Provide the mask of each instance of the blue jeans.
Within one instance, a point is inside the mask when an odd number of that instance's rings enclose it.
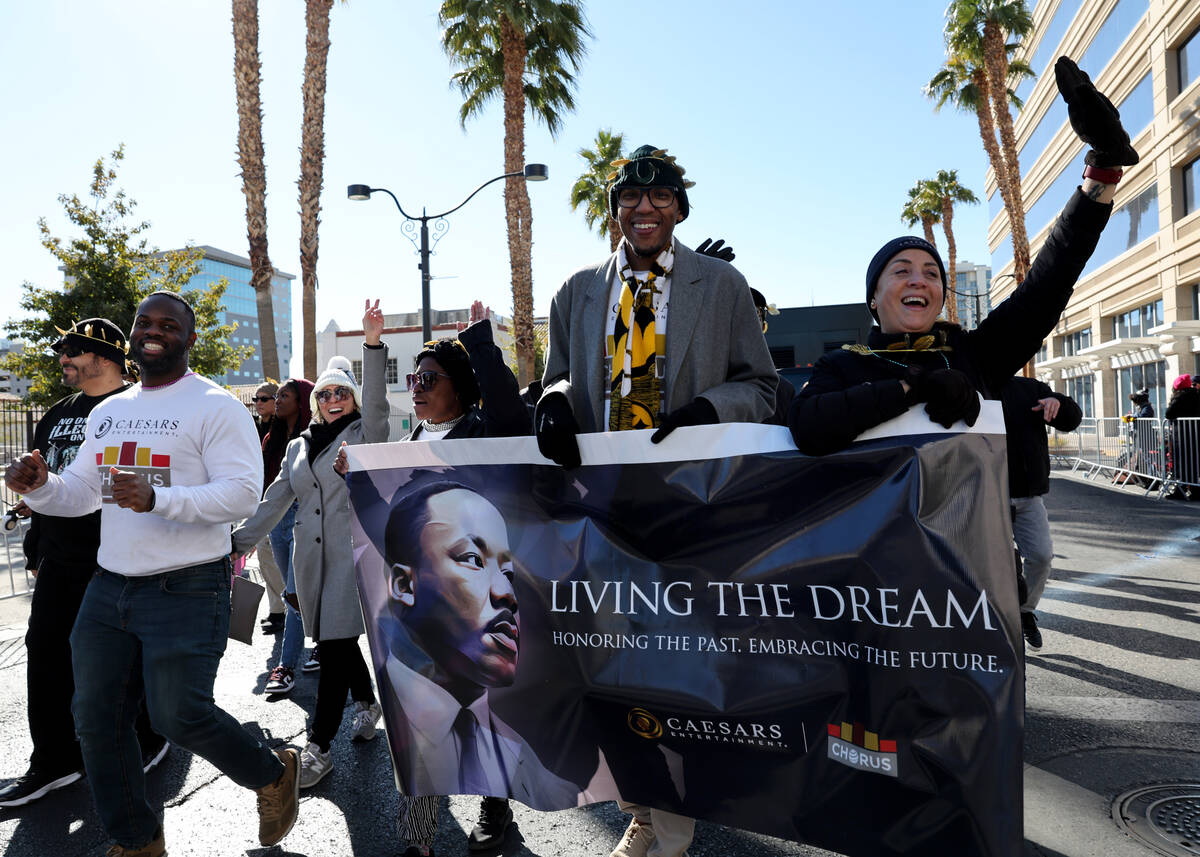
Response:
[[[273,554],[284,581],[284,592],[290,594],[296,593],[292,565],[293,528],[298,506],[297,502],[292,505],[269,534]],[[304,649],[304,636],[302,620],[299,612],[289,604],[286,607],[285,625],[279,665],[294,670],[296,669]]]
[[[76,688],[72,707],[88,779],[100,817],[109,836],[125,848],[137,848],[152,840],[160,821],[147,801],[140,749],[134,729],[142,686],[152,727],[171,742],[205,758],[240,786],[256,789],[276,781],[284,767],[272,751],[214,703],[213,688],[219,664],[226,646],[230,614],[230,564],[225,559],[147,577],[126,577],[100,568],[89,584],[70,639]]]

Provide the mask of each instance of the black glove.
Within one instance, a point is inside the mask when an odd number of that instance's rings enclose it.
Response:
[[[1138,164],[1139,156],[1131,145],[1129,136],[1120,121],[1119,113],[1110,100],[1096,89],[1086,72],[1082,71],[1073,61],[1064,56],[1059,58],[1055,65],[1055,75],[1058,88],[1068,106],[1070,124],[1079,138],[1092,148],[1084,157],[1087,165],[1105,168]]]
[[[534,423],[538,447],[542,455],[563,467],[569,469],[580,466],[581,460],[576,436],[580,430],[566,395],[560,392],[554,392],[543,395],[536,405]]]
[[[913,368],[904,379],[910,386],[906,398],[909,403],[926,402],[925,409],[930,419],[948,429],[961,419],[969,426],[974,426],[980,412],[979,400],[975,389],[968,377],[961,371],[947,368],[923,371]]]
[[[458,339],[468,351],[473,347],[479,344],[494,343],[493,331],[490,319],[484,318],[473,323],[458,333]]]
[[[660,417],[659,427],[651,437],[651,443],[659,443],[678,427],[712,424],[719,423],[719,417],[713,405],[707,400],[703,398],[696,398],[695,400],[671,413]]]
[[[723,239],[718,239],[714,244],[710,238],[706,238],[700,245],[695,248],[695,252],[699,254],[708,256],[728,262],[732,262],[736,256],[731,246],[726,246]]]

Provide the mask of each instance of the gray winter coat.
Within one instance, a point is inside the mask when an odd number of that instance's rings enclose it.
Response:
[[[352,638],[364,632],[352,551],[349,504],[345,480],[333,470],[333,462],[343,441],[349,444],[386,442],[389,428],[385,378],[387,347],[363,349],[362,418],[348,426],[310,462],[308,455],[308,441],[302,437],[289,442],[278,477],[267,488],[257,511],[232,533],[235,551],[245,552],[261,541],[297,499],[299,504],[295,520],[292,562],[296,591],[306,635],[316,640]]]

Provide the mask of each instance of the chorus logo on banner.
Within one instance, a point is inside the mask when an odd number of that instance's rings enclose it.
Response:
[[[877,733],[866,730],[862,724],[843,722],[839,724],[828,724],[828,758],[851,768],[877,773],[892,777],[898,777],[896,740],[880,739]]]
[[[780,723],[725,718],[707,718],[679,715],[657,715],[641,707],[631,709],[626,717],[628,727],[636,734],[649,740],[669,739],[738,745],[768,751],[790,751],[797,738],[804,753],[808,750],[806,729],[801,723],[799,735],[789,735]]]

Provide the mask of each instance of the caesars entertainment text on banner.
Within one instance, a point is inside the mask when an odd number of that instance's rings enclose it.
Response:
[[[962,854],[1013,857],[1020,853],[1023,680],[1000,408],[989,402],[973,430],[945,432],[916,411],[874,430],[841,454],[801,456],[781,427],[737,425],[680,429],[657,447],[645,431],[580,436],[584,466],[567,472],[539,457],[534,438],[351,446],[350,486],[359,585],[398,785],[406,794],[505,794],[543,811],[617,798],[857,855]]]

